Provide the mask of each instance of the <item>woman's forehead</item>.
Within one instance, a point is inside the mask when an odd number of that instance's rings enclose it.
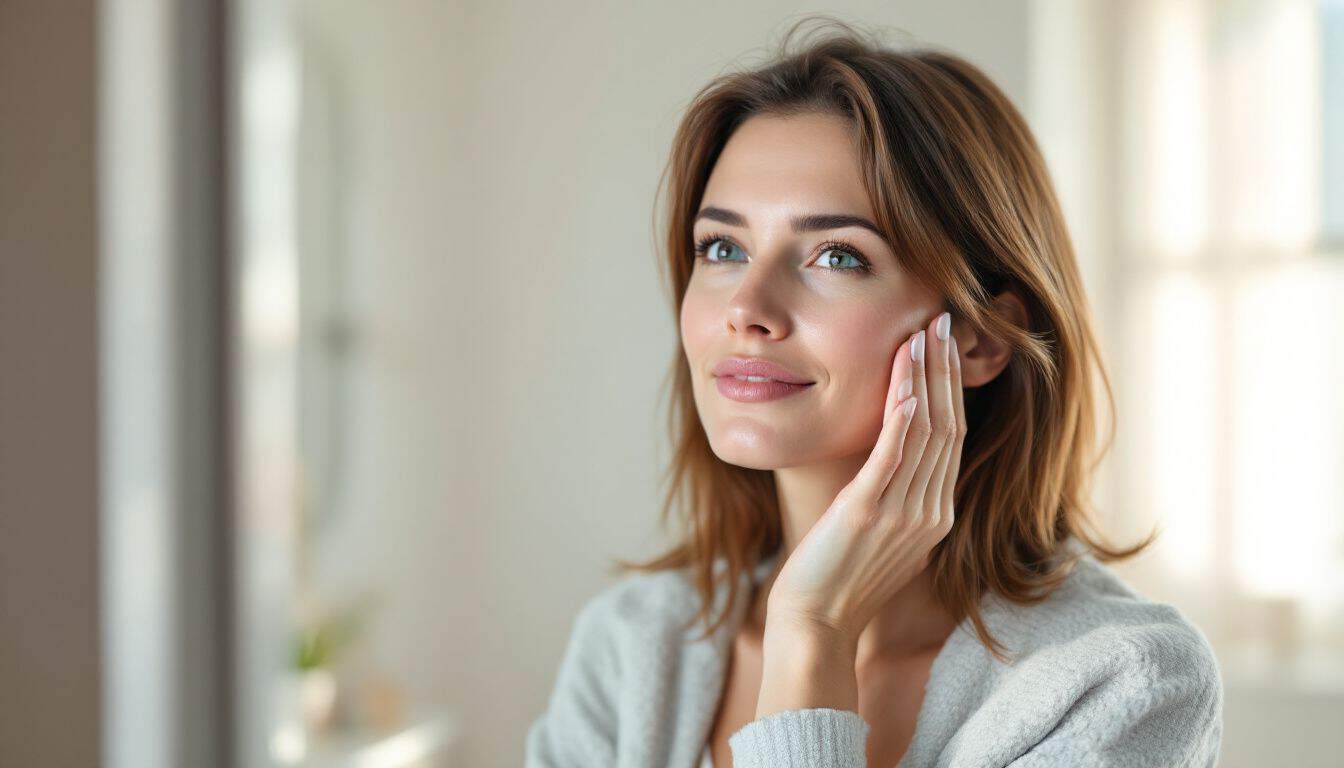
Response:
[[[859,153],[848,124],[838,117],[810,114],[786,117],[758,115],[747,120],[731,134],[713,169],[713,173],[738,177],[772,177],[786,175],[841,177],[856,183],[862,182]]]
[[[863,180],[859,158],[848,125],[839,117],[812,114],[795,116],[756,116],[742,123],[729,139],[710,175],[700,207],[713,206],[736,211],[746,218],[750,227],[763,226],[771,219],[785,220],[798,214],[818,211],[872,217],[872,209]]]

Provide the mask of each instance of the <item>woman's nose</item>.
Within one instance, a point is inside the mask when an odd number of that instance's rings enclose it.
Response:
[[[726,307],[726,324],[730,332],[755,333],[781,337],[787,334],[789,328],[786,277],[781,269],[772,270],[762,265],[753,264],[746,269],[746,274]]]

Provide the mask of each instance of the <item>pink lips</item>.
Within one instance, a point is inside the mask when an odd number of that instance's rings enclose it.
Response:
[[[742,358],[730,357],[719,361],[712,370],[717,390],[728,398],[742,402],[761,402],[773,400],[803,391],[814,383],[773,362],[757,358]],[[767,377],[769,381],[750,381],[742,377]]]

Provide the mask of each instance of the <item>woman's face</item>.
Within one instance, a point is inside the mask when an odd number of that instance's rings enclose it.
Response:
[[[876,222],[862,181],[858,154],[847,124],[837,116],[813,114],[785,117],[754,115],[735,130],[712,170],[693,229],[694,242],[708,246],[699,252],[683,302],[680,325],[698,410],[715,454],[730,464],[757,469],[774,469],[841,459],[870,451],[879,433],[895,354],[902,343],[943,309],[941,297],[899,267],[894,251],[879,234],[853,222],[817,220],[795,224],[800,217],[841,216]],[[714,366],[731,357],[770,360],[812,384],[773,399],[746,401],[731,397],[755,385],[715,381]]]

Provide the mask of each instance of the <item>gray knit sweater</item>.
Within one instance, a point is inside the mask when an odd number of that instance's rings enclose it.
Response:
[[[1030,766],[1214,766],[1218,760],[1222,728],[1222,686],[1219,666],[1206,637],[1173,606],[1144,599],[1104,564],[1085,554],[1065,583],[1042,604],[1018,606],[987,592],[981,613],[992,634],[1016,654],[1010,665],[994,659],[976,637],[968,618],[952,633],[933,662],[912,741],[898,768]],[[681,633],[678,625],[692,614],[700,601],[685,571],[630,575],[591,598],[578,614],[546,711],[533,722],[524,739],[527,768],[695,768],[700,765],[725,680],[732,640],[749,607],[749,579],[758,584],[772,572],[777,555],[745,575],[730,620],[708,639],[693,640],[695,631]],[[729,737],[734,768],[851,768],[864,765],[869,724],[853,711],[818,708],[781,711],[748,724]],[[715,597],[717,609],[727,597],[725,588]]]

